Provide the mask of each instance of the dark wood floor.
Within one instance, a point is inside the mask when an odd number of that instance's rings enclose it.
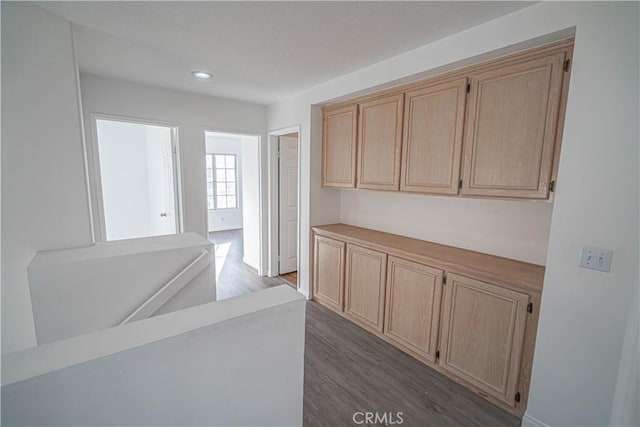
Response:
[[[216,255],[216,285],[217,299],[221,300],[287,283],[282,279],[277,277],[273,278],[258,276],[256,270],[243,263],[243,248],[242,229],[214,232],[209,233],[209,240],[214,243]]]
[[[304,426],[309,427],[358,425],[352,420],[355,412],[402,413],[403,426],[463,427],[515,427],[520,425],[519,419],[492,405],[470,391],[426,366],[340,316],[314,302],[307,303],[304,392]],[[364,423],[359,425],[385,425]],[[362,417],[357,415],[356,420],[361,421]]]

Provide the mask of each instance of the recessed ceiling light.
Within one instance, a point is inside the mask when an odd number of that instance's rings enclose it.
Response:
[[[202,71],[193,71],[192,74],[195,78],[200,79],[210,79],[212,76],[212,74],[208,72]]]

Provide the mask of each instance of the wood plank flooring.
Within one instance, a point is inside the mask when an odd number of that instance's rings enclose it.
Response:
[[[520,425],[519,419],[494,406],[472,392],[391,346],[373,335],[315,302],[309,301],[307,306],[305,351],[304,404],[304,427],[359,425],[352,420],[355,412],[402,413],[403,426],[463,427],[515,427]],[[364,423],[360,425],[385,425]],[[362,417],[357,415],[356,420],[361,421]]]
[[[216,285],[217,299],[221,300],[287,283],[282,279],[276,276],[275,278],[259,276],[255,269],[243,263],[243,246],[242,229],[236,229],[209,233],[209,240],[214,243],[216,255]]]
[[[297,289],[297,271],[294,271],[294,272],[283,274],[279,276],[279,277],[283,279]]]

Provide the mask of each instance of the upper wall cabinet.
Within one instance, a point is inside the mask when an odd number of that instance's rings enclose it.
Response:
[[[548,198],[553,163],[554,150],[564,75],[563,69],[566,53],[562,52],[523,62],[503,65],[496,69],[471,75],[465,139],[465,148],[463,164],[463,183],[460,194],[490,196],[501,196],[527,198]]]
[[[399,94],[377,99],[360,104],[360,111],[358,145],[358,173],[357,188],[385,190],[399,190],[399,182],[400,160],[402,138],[403,94]]]
[[[356,160],[357,104],[337,109],[328,109],[324,111],[322,166],[322,185],[327,187],[350,188],[355,187],[356,171]]]
[[[455,80],[430,85],[405,93],[405,107],[400,190],[414,192],[456,194],[458,190],[464,121],[467,79],[459,78]]]
[[[574,40],[567,40],[454,71],[449,73],[363,98],[341,107],[329,106],[324,109],[323,186],[342,187],[475,197],[548,199],[555,183],[569,80],[569,68]]]

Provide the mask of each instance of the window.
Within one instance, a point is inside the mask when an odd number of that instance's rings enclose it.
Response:
[[[237,194],[236,155],[230,154],[206,154],[208,209],[212,210],[221,209],[233,209],[237,208]]]

